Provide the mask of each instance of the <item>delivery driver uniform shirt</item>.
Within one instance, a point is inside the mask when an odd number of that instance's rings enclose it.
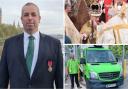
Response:
[[[67,63],[67,67],[68,67],[69,74],[77,74],[79,69],[78,66],[79,66],[79,62],[80,61],[76,60],[69,59]]]
[[[39,35],[39,31],[38,31],[32,35],[34,38],[34,52],[32,64],[31,69],[30,77],[31,77],[34,70],[35,66],[37,62],[38,53],[39,47],[39,42],[40,36]],[[26,59],[27,49],[28,49],[29,37],[30,35],[28,33],[24,32],[24,55]]]
[[[79,85],[78,77],[79,65],[79,61],[78,60],[70,59],[69,59],[67,63],[68,71],[70,75],[71,83],[71,88],[74,88],[74,79],[75,77],[75,81],[78,89],[79,87],[80,89],[80,83]]]

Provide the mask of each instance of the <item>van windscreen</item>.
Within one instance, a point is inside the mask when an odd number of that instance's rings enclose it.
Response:
[[[112,62],[116,62],[115,58],[113,54],[110,50],[87,50],[87,63],[103,63]]]

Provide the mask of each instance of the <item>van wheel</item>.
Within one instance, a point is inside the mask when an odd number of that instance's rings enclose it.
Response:
[[[114,88],[119,88],[119,86],[115,86]]]
[[[86,84],[86,89],[94,89],[92,88],[91,88],[89,84]]]
[[[90,85],[89,84],[88,80],[85,78],[86,85],[86,89],[92,89]]]

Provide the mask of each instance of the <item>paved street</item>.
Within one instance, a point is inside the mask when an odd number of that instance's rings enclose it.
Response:
[[[68,77],[68,79],[65,83],[65,89],[71,89],[70,77],[69,79]],[[86,85],[84,79],[83,82],[80,82],[80,86],[83,88],[80,89],[86,89]],[[75,85],[75,89],[77,89],[76,83]]]
[[[127,71],[126,78],[124,81],[124,84],[120,87],[117,89],[128,89],[128,63],[127,65],[127,69],[126,73]]]

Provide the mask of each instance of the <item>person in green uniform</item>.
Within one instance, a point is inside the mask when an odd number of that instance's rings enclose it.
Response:
[[[71,85],[71,89],[75,88],[74,87],[74,77],[75,79],[75,83],[76,81],[77,88],[82,88],[79,83],[78,79],[79,67],[80,62],[76,59],[74,58],[74,54],[72,54],[71,53],[70,58],[67,62],[68,75],[69,74],[70,75]]]

